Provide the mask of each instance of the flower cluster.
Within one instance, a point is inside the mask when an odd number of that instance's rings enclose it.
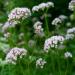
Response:
[[[60,18],[56,18],[52,21],[52,25],[58,26],[57,25],[62,23],[61,19]]]
[[[66,34],[65,38],[66,40],[73,39],[74,38],[74,34]]]
[[[2,27],[2,31],[5,32],[8,28],[15,27],[15,26],[17,23],[17,21],[13,21],[15,22],[11,21],[11,22],[7,21]]]
[[[39,36],[44,36],[43,28],[42,27],[42,23],[39,21],[38,21],[33,25],[35,26],[33,26],[35,31],[33,32]]]
[[[15,47],[16,48],[12,48],[8,53],[6,56],[5,60],[9,62],[10,63],[11,63],[15,64],[15,60],[16,61],[18,56],[21,58],[26,55],[27,55],[27,50],[23,48],[19,48]]]
[[[74,27],[72,28],[71,28],[67,30],[67,34],[70,34],[75,33],[75,27]]]
[[[4,24],[2,29],[3,31],[7,30],[7,28],[11,27],[15,27],[16,24],[20,23],[19,19],[24,19],[29,17],[30,15],[31,17],[31,13],[30,9],[26,8],[17,8],[19,7],[15,8],[9,13],[11,14],[8,14],[8,21]]]
[[[45,52],[49,52],[47,51],[51,48],[57,48],[59,44],[63,44],[64,40],[65,40],[63,36],[53,36],[45,40],[44,49]]]
[[[59,15],[58,19],[59,18],[60,18],[62,22],[63,21],[67,19],[67,16],[63,15]]]
[[[69,10],[74,11],[75,9],[75,0],[72,0],[69,4],[69,8],[68,6]]]
[[[63,15],[59,15],[59,16],[55,18],[52,22],[52,25],[58,26],[56,25],[63,23],[61,22],[65,22],[63,21],[67,19],[67,16]]]
[[[33,7],[32,10],[32,12],[36,12],[34,11],[38,12],[40,10],[44,10],[45,8],[49,8],[54,7],[54,3],[52,2],[48,2],[46,3],[42,3],[38,5]]]
[[[75,37],[74,33],[75,35],[75,27],[68,29],[67,32],[66,36],[65,36],[67,40],[72,39]]]
[[[72,58],[72,53],[71,53],[67,51],[67,53],[66,51],[64,55],[65,57],[66,58],[70,58],[68,57]]]
[[[27,18],[27,17],[31,16],[31,12],[30,9],[26,8],[22,8],[16,7],[18,8],[14,8],[10,13],[8,16],[8,21],[14,20],[18,20],[22,18],[23,20],[23,18]]]
[[[39,58],[38,60],[37,58],[36,65],[37,69],[38,67],[43,68],[44,66],[47,62],[41,58]]]

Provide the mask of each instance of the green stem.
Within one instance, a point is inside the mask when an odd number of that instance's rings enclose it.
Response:
[[[53,74],[55,75],[55,69],[54,58],[53,54],[52,53],[50,54],[51,58],[51,62],[53,63],[51,63],[53,71]]]
[[[45,29],[46,37],[50,36],[49,35],[49,30],[47,18],[46,13],[45,14],[45,27],[46,25]]]
[[[58,65],[59,75],[61,75],[61,73],[60,62],[59,58],[60,56],[58,50],[57,52],[57,61]]]
[[[66,68],[65,75],[67,75],[68,69],[69,63],[68,65],[68,61],[67,59],[67,64]]]

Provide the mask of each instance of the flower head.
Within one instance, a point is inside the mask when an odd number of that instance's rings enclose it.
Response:
[[[56,18],[52,21],[52,25],[58,26],[57,25],[62,23],[61,19],[60,18]]]
[[[27,50],[23,48],[19,48],[15,47],[16,48],[12,48],[8,53],[9,54],[7,54],[5,59],[10,63],[15,63],[15,61],[16,61],[18,56],[21,58],[23,58],[21,57],[27,55]]]
[[[21,18],[26,18],[30,16],[31,16],[31,12],[30,9],[26,8],[22,8],[16,7],[18,8],[14,8],[10,13],[8,16],[8,21],[15,20],[19,20]]]
[[[67,51],[67,53],[66,51],[64,55],[66,59],[67,58],[69,57],[72,58],[72,53],[71,53]]]
[[[44,51],[47,52],[49,52],[47,51],[51,48],[56,48],[60,45],[58,44],[62,44],[64,41],[64,37],[62,36],[52,36],[52,37],[45,40],[44,47]]]
[[[69,10],[74,11],[75,9],[75,0],[72,0],[69,4],[69,8],[68,6]]]
[[[43,68],[44,66],[47,62],[41,58],[39,58],[38,60],[37,58],[36,65],[37,69],[38,67]]]

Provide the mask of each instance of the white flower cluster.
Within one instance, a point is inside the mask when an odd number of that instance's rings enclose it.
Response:
[[[15,47],[16,48],[13,48],[10,50],[6,56],[5,61],[6,59],[9,63],[16,64],[15,61],[16,61],[18,56],[21,58],[26,55],[27,55],[27,50],[23,48],[19,48]]]
[[[44,10],[45,8],[49,8],[54,7],[54,3],[52,2],[48,2],[46,3],[42,3],[38,5],[33,7],[32,10],[32,12],[36,12],[34,11],[38,12],[40,10]]]
[[[66,40],[73,39],[74,38],[74,34],[66,34],[65,38]]]
[[[39,36],[44,36],[43,28],[42,27],[42,23],[39,21],[38,21],[33,25],[35,26],[33,26],[35,31],[34,32]]]
[[[73,1],[70,1],[69,5],[68,9],[69,7],[69,10],[74,11],[75,9],[75,0],[71,0]]]
[[[70,58],[68,57],[72,58],[72,53],[71,53],[67,51],[67,53],[66,51],[64,55],[65,57],[66,58]]]
[[[11,21],[11,22],[7,21],[2,27],[2,31],[5,32],[8,28],[15,27],[15,26],[17,23],[17,21],[13,21],[15,22]]]
[[[31,12],[30,9],[26,8],[22,8],[16,7],[18,8],[14,8],[10,13],[8,16],[8,21],[14,20],[18,20],[22,18],[23,20],[23,18],[27,18],[27,17],[31,16]]]
[[[36,64],[36,68],[40,67],[41,68],[45,67],[44,66],[47,62],[41,58],[39,58],[38,60],[37,58]]]
[[[45,40],[44,49],[45,52],[49,52],[47,51],[51,48],[57,48],[59,44],[63,44],[64,40],[65,40],[63,36],[52,36],[52,37]]]
[[[56,18],[52,21],[52,25],[58,26],[57,25],[62,23],[61,19],[60,18]]]
[[[8,21],[3,25],[2,29],[3,31],[7,30],[7,28],[11,27],[15,27],[15,25],[19,23],[19,19],[23,19],[28,17],[31,16],[31,12],[30,9],[26,8],[17,8],[19,7],[15,8],[9,13],[11,14],[8,14]]]
[[[67,19],[67,16],[63,15],[59,15],[59,17],[57,17],[52,21],[52,25],[58,26],[57,25],[62,23],[63,21]]]
[[[67,32],[66,37],[65,35],[66,40],[73,39],[75,36],[75,27],[68,29]]]
[[[67,34],[70,34],[75,33],[75,27],[74,27],[72,28],[71,28],[67,30]]]
[[[62,21],[66,20],[67,18],[67,16],[63,15],[59,15],[59,17],[61,20]]]

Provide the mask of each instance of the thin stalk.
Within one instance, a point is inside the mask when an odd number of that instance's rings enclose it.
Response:
[[[45,14],[44,12],[45,22],[45,30],[46,38],[50,37],[49,36],[49,29],[48,25],[47,14],[48,10],[47,8],[45,12],[44,10]]]
[[[67,73],[69,68],[68,65],[69,67],[68,61],[67,59],[67,64],[66,68],[65,75],[67,75]]]
[[[57,53],[57,59],[58,65],[59,75],[61,75],[61,70],[60,65],[59,56],[60,58],[58,51],[56,51]]]
[[[55,66],[54,61],[54,57],[51,53],[50,55],[51,57],[51,62],[53,63],[51,63],[54,75],[55,75]]]
[[[45,27],[46,25],[45,29],[46,37],[50,36],[49,35],[49,29],[48,25],[47,16],[45,12]]]

